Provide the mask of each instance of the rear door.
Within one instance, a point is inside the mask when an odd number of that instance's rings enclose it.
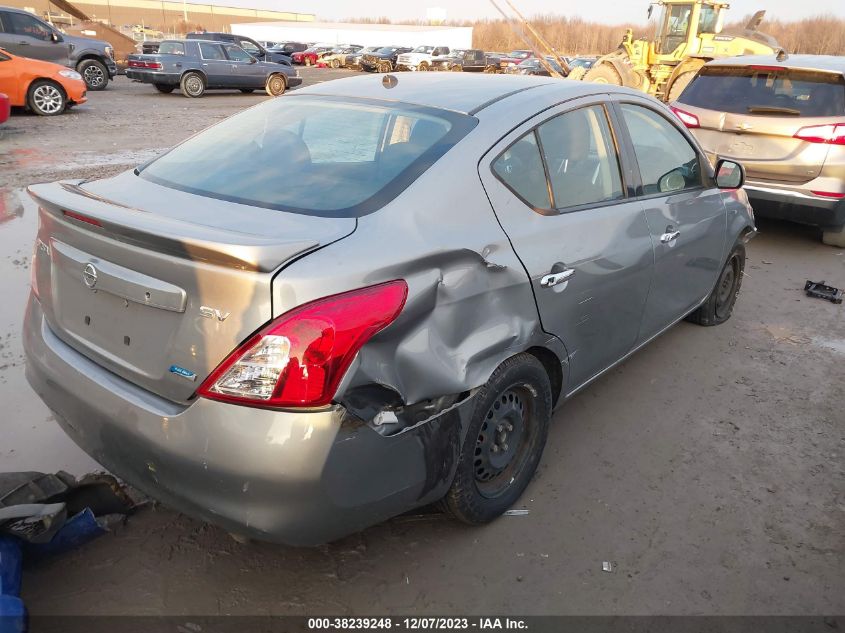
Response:
[[[50,27],[31,15],[0,10],[0,23],[2,23],[2,32],[0,32],[0,46],[15,55],[53,62],[65,66],[69,64],[69,45],[63,41],[59,42],[53,41],[54,32]]]
[[[649,339],[696,307],[712,290],[723,263],[727,225],[727,216],[721,192],[710,179],[708,163],[681,130],[679,122],[668,111],[647,101],[626,97],[615,102],[637,164],[639,175],[638,194],[643,204],[654,247],[654,277],[643,320],[641,340]]]
[[[267,71],[263,65],[257,63],[256,59],[240,47],[233,44],[225,44],[224,48],[229,61],[230,69],[229,80],[228,85],[237,88],[263,88],[266,82]]]
[[[693,131],[708,154],[735,159],[742,163],[750,180],[768,180],[801,184],[818,177],[828,153],[829,145],[809,142],[795,136],[802,128],[828,124],[845,116],[845,81],[840,74],[756,65],[745,67],[705,67],[682,94],[677,105],[698,118],[700,127]]]
[[[649,231],[641,203],[632,197],[621,176],[619,153],[604,99],[581,99],[552,110],[519,127],[492,148],[480,163],[480,176],[498,218],[530,278],[544,330],[561,338],[570,354],[570,387],[576,388],[627,354],[636,343],[653,269],[653,252]]]
[[[221,44],[206,42],[199,42],[199,48],[201,59],[201,66],[207,77],[209,87],[224,87],[229,85],[230,81],[231,70],[230,63],[225,54]]]

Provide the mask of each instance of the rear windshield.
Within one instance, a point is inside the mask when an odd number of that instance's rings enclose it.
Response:
[[[474,127],[478,120],[466,115],[406,104],[377,101],[295,95],[278,98],[242,112],[191,138],[137,171],[142,178],[183,191],[239,203],[325,217],[357,217],[376,210],[394,198]]]
[[[158,53],[164,55],[168,54],[175,55],[185,55],[184,46],[181,42],[162,42],[159,48]]]
[[[845,80],[839,74],[786,69],[730,68],[711,67],[703,69],[682,94],[679,99],[681,103],[713,110],[741,114],[751,114],[806,117],[842,116],[845,112]]]

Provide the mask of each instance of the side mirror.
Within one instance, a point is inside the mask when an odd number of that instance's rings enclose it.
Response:
[[[650,4],[647,11],[647,19],[651,19],[653,11],[653,5]]]
[[[740,189],[744,185],[745,179],[745,171],[741,164],[725,159],[718,159],[715,170],[716,175],[715,178],[717,187],[721,189],[732,190]]]
[[[63,40],[62,36],[58,33],[56,32],[52,32],[50,38],[52,42],[57,43],[62,42]]]

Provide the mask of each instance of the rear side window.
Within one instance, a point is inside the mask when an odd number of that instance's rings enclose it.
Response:
[[[398,195],[477,124],[476,118],[442,110],[398,103],[386,105],[382,102],[330,97],[289,96],[272,100],[231,117],[182,143],[138,172],[141,177],[165,186],[200,195],[251,205],[323,217],[357,217],[376,210]]]
[[[702,186],[698,154],[679,130],[662,116],[648,108],[631,104],[622,104],[623,117],[632,140],[642,180],[643,194],[670,193]]]
[[[536,133],[532,131],[517,141],[502,153],[494,162],[492,166],[494,171],[507,186],[530,206],[542,209],[550,209],[551,205],[548,186],[536,137]]]
[[[838,74],[788,69],[773,70],[749,67],[706,67],[691,83],[682,94],[678,101],[697,107],[739,114],[809,117],[845,116],[845,79]]]
[[[180,42],[163,42],[160,46],[158,52],[160,54],[183,55],[185,54],[184,45]]]
[[[219,44],[204,43],[200,43],[199,46],[202,59],[211,60],[225,60],[225,56],[222,48]]]

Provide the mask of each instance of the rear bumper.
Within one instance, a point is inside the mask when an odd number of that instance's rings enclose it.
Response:
[[[819,196],[811,193],[812,189],[807,189],[807,185],[803,185],[799,188],[786,185],[747,181],[744,187],[752,204],[755,214],[764,217],[787,220],[825,228],[833,228],[845,225],[845,198],[836,198]]]
[[[55,413],[61,428],[84,450],[106,468],[145,493],[182,512],[254,538],[294,545],[313,545],[336,539],[443,496],[453,476],[460,424],[451,412],[421,427],[393,436],[382,436],[338,406],[314,411],[271,411],[226,404],[200,398],[188,406],[173,403],[120,378],[85,357],[58,338],[46,324],[39,300],[31,295],[24,320],[24,346],[27,359],[26,376],[35,391]]]
[[[144,83],[171,85],[178,85],[180,81],[180,75],[170,73],[146,71],[135,69],[127,69],[126,76],[132,80]]]

